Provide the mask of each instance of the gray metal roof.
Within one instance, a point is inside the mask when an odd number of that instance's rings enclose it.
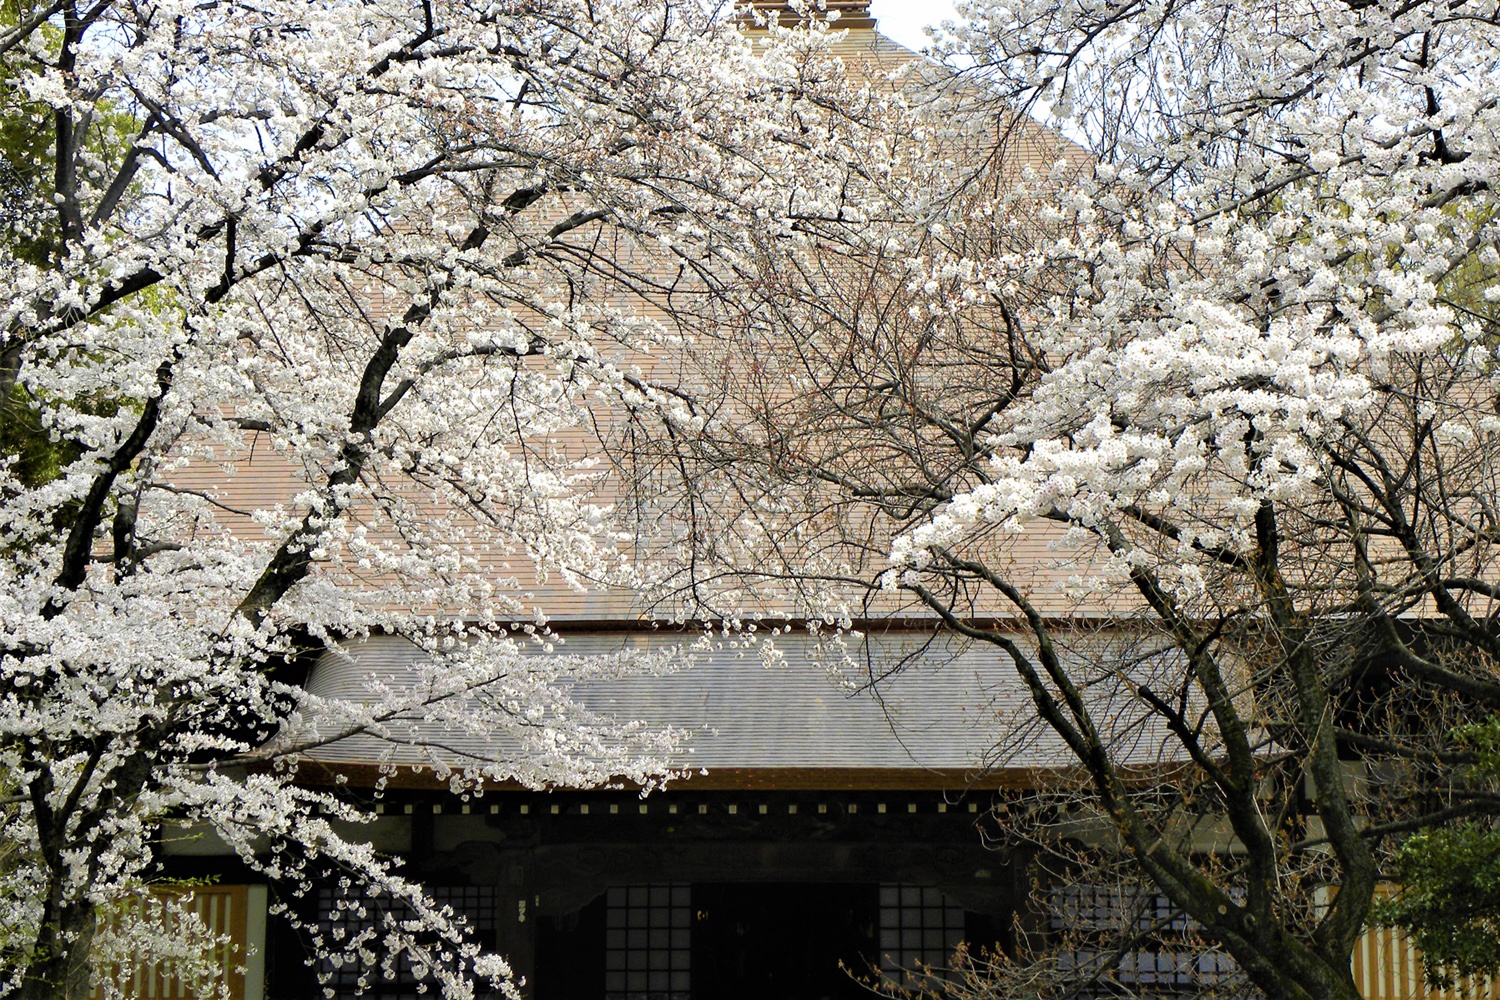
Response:
[[[605,715],[692,730],[691,748],[674,763],[695,768],[885,768],[976,769],[985,765],[1052,767],[1072,762],[1059,740],[1036,723],[1029,695],[1001,650],[939,634],[893,632],[866,638],[849,649],[859,668],[840,672],[836,660],[806,634],[779,636],[780,663],[767,667],[759,653],[723,641],[693,653],[691,665],[675,673],[578,682],[570,691],[585,707]],[[421,652],[401,638],[376,636],[323,656],[310,674],[308,689],[317,695],[358,700],[367,697],[367,678],[375,676],[399,686],[402,673],[415,673]],[[564,648],[573,657],[692,641],[692,636],[647,632],[609,632],[571,635]],[[1143,760],[1158,756],[1162,741],[1154,726],[1139,726],[1139,714],[1116,707],[1105,719],[1136,745],[1124,755]],[[330,764],[377,761],[389,748],[373,738],[358,736],[320,748],[307,756]],[[484,754],[483,737],[447,732],[436,735],[453,748]],[[401,747],[389,761],[414,764],[424,759],[417,750]],[[860,682],[892,672],[875,685]],[[1096,677],[1110,674],[1092,666]]]

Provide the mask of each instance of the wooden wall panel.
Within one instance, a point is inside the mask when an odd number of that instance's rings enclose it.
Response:
[[[246,1000],[244,965],[247,961],[249,885],[217,885],[191,888],[165,887],[151,890],[156,897],[177,896],[186,900],[188,910],[198,916],[211,933],[220,939],[213,951],[222,977],[214,984],[205,984],[180,975],[175,962],[169,959],[147,964],[118,964],[100,971],[101,981],[113,980],[123,995],[131,1000],[191,1000],[218,995],[221,988],[230,1000]],[[144,899],[113,915],[105,925],[133,917],[139,920],[150,908]],[[169,916],[163,918],[159,912],[146,919],[163,919],[168,923],[176,922]],[[91,996],[96,1000],[103,995],[103,988],[97,988]],[[175,928],[168,926],[163,929],[170,935]]]
[[[1424,978],[1420,953],[1411,943],[1404,932],[1396,928],[1372,927],[1367,930],[1356,943],[1352,959],[1352,969],[1355,981],[1366,1000],[1500,1000],[1500,981],[1484,984],[1464,979],[1458,989],[1436,989],[1429,987]],[[1377,896],[1388,897],[1395,893],[1395,885],[1384,885],[1377,888]]]

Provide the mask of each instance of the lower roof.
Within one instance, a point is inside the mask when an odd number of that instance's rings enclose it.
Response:
[[[808,633],[777,638],[779,657],[768,660],[735,642],[715,642],[691,653],[687,666],[673,672],[574,682],[569,693],[580,703],[600,715],[688,730],[690,743],[668,764],[693,773],[688,785],[696,789],[938,789],[1037,787],[1071,773],[1076,764],[1060,741],[1036,721],[1028,692],[999,649],[941,633],[892,631],[859,639],[838,658]],[[357,735],[318,747],[305,755],[300,776],[311,783],[333,780],[412,787],[443,785],[428,750]],[[397,687],[422,669],[425,654],[399,636],[373,636],[323,654],[306,683],[314,695],[357,702],[375,698],[375,686]],[[436,762],[459,769],[468,760],[495,756],[503,737],[431,728],[432,723],[413,723],[413,743],[443,746]],[[587,632],[566,638],[567,653],[576,657],[684,641],[682,634]],[[1162,744],[1137,719],[1133,726],[1141,766],[1155,763]],[[1136,713],[1113,711],[1116,720]]]

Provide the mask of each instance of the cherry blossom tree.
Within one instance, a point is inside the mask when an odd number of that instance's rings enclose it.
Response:
[[[669,355],[739,282],[747,246],[783,238],[798,217],[871,211],[840,192],[878,156],[836,126],[851,85],[817,33],[745,35],[726,6],[661,0],[333,0],[264,4],[52,0],[22,7],[0,35],[7,87],[51,119],[42,192],[48,254],[4,248],[0,398],[25,397],[63,457],[57,475],[20,476],[13,459],[0,465],[0,786],[3,790],[3,990],[23,998],[85,997],[101,914],[128,899],[152,873],[152,832],[163,819],[206,824],[267,877],[294,884],[328,868],[403,903],[383,930],[389,950],[433,971],[446,996],[513,987],[503,959],[478,953],[455,921],[365,845],[340,838],[329,820],[359,818],[334,795],[296,786],[289,761],[313,745],[357,733],[400,746],[421,732],[493,733],[493,754],[438,766],[462,792],[502,779],[534,785],[656,781],[679,735],[593,715],[568,698],[575,679],[666,666],[662,661],[530,655],[551,641],[531,594],[543,580],[631,587],[639,581],[582,442],[611,407],[670,413],[674,399],[642,378],[641,359]],[[427,658],[402,684],[379,681],[354,702],[313,698],[284,669],[299,658],[375,631],[406,636]],[[358,956],[365,940],[319,944]]]
[[[693,517],[660,543],[693,553],[660,573],[662,594],[729,616],[768,606],[843,627],[925,613],[1010,661],[1034,702],[1034,718],[999,720],[997,763],[1055,744],[1070,763],[1033,801],[1033,819],[1116,849],[1268,997],[1355,998],[1349,955],[1365,926],[1387,848],[1411,831],[1494,814],[1496,789],[1453,728],[1500,709],[1496,481],[1500,466],[1500,336],[1494,307],[1500,246],[1493,191],[1500,120],[1500,16],[1489,2],[1099,3],[1087,0],[965,4],[966,25],[939,40],[956,69],[913,121],[932,138],[975,116],[1001,128],[962,186],[915,185],[908,213],[804,225],[799,240],[761,245],[761,274],[727,336],[699,344],[694,433],[637,435],[620,464]],[[1090,148],[1045,152],[1023,110]]]

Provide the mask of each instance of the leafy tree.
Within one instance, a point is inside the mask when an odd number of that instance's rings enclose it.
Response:
[[[1423,830],[1406,839],[1396,852],[1395,861],[1400,888],[1397,897],[1376,902],[1376,919],[1404,929],[1422,954],[1428,979],[1434,985],[1453,988],[1465,976],[1482,982],[1500,975],[1500,834],[1492,818],[1462,820],[1448,827]],[[1460,728],[1455,734],[1462,744],[1474,750],[1478,758],[1472,767],[1480,781],[1492,787],[1500,772],[1500,723],[1493,719]]]
[[[20,87],[11,63],[7,62],[0,74],[0,190],[3,194],[3,205],[0,209],[0,237],[12,253],[35,264],[43,264],[51,257],[55,238],[53,209],[46,199],[46,178],[43,173],[52,144],[51,109],[45,103],[32,100]],[[31,5],[16,0],[0,9],[0,29],[9,34],[35,13]]]
[[[11,62],[0,73],[0,238],[11,255],[43,267],[52,256],[55,215],[46,199],[46,178],[42,175],[52,143],[51,110],[46,104],[32,100],[18,85]],[[40,413],[23,398],[24,394],[13,388],[0,405],[0,454],[14,457],[12,467],[20,479],[35,485],[55,477],[64,459],[40,423]],[[35,11],[18,1],[0,10],[0,30],[12,31]]]
[[[20,84],[17,64],[9,61],[0,66],[0,240],[8,255],[39,267],[48,267],[59,255],[57,216],[49,197],[51,177],[47,171],[56,139],[54,110],[45,102],[33,99]],[[12,385],[9,393],[0,403],[0,455],[10,456],[12,473],[22,482],[33,487],[56,478],[67,463],[78,458],[80,451],[72,442],[59,440],[43,422],[43,408],[23,386]],[[79,144],[88,155],[79,157],[83,169],[101,175],[120,163],[138,128],[131,115],[101,104],[85,122]],[[0,7],[0,31],[10,34],[45,12],[22,0],[12,0]],[[36,28],[44,44],[57,44],[60,29],[44,19]],[[18,356],[10,351],[2,363],[8,372]]]
[[[152,829],[166,816],[208,825],[267,876],[295,885],[328,868],[401,903],[380,931],[391,953],[432,969],[445,996],[465,996],[487,983],[515,996],[503,959],[480,954],[450,917],[366,846],[340,838],[329,821],[361,815],[334,795],[294,785],[298,751],[355,733],[405,748],[421,725],[498,741],[448,777],[467,792],[498,779],[577,785],[627,779],[652,784],[678,737],[585,712],[566,693],[577,678],[656,665],[627,655],[608,662],[531,655],[547,638],[532,596],[548,571],[576,582],[634,583],[613,509],[595,500],[597,475],[575,446],[605,403],[654,412],[672,400],[643,383],[637,361],[680,345],[736,286],[746,241],[785,239],[800,216],[879,212],[878,198],[845,198],[848,177],[879,157],[833,112],[850,93],[820,37],[779,32],[753,45],[725,12],[697,2],[393,0],[283,4],[55,0],[15,10],[0,34],[4,93],[24,111],[7,125],[13,190],[27,192],[0,243],[0,399],[23,390],[66,448],[52,452],[53,468],[0,465],[0,774],[6,775],[0,843],[19,846],[0,882],[0,925],[8,929],[1,990],[26,1000],[87,996],[99,914],[150,878]],[[401,634],[430,656],[423,666],[356,699],[316,698],[283,676],[298,657],[374,631]],[[219,487],[252,460],[276,464],[279,487],[234,506]],[[95,144],[106,115],[129,141]],[[361,943],[319,941],[324,954]]]

